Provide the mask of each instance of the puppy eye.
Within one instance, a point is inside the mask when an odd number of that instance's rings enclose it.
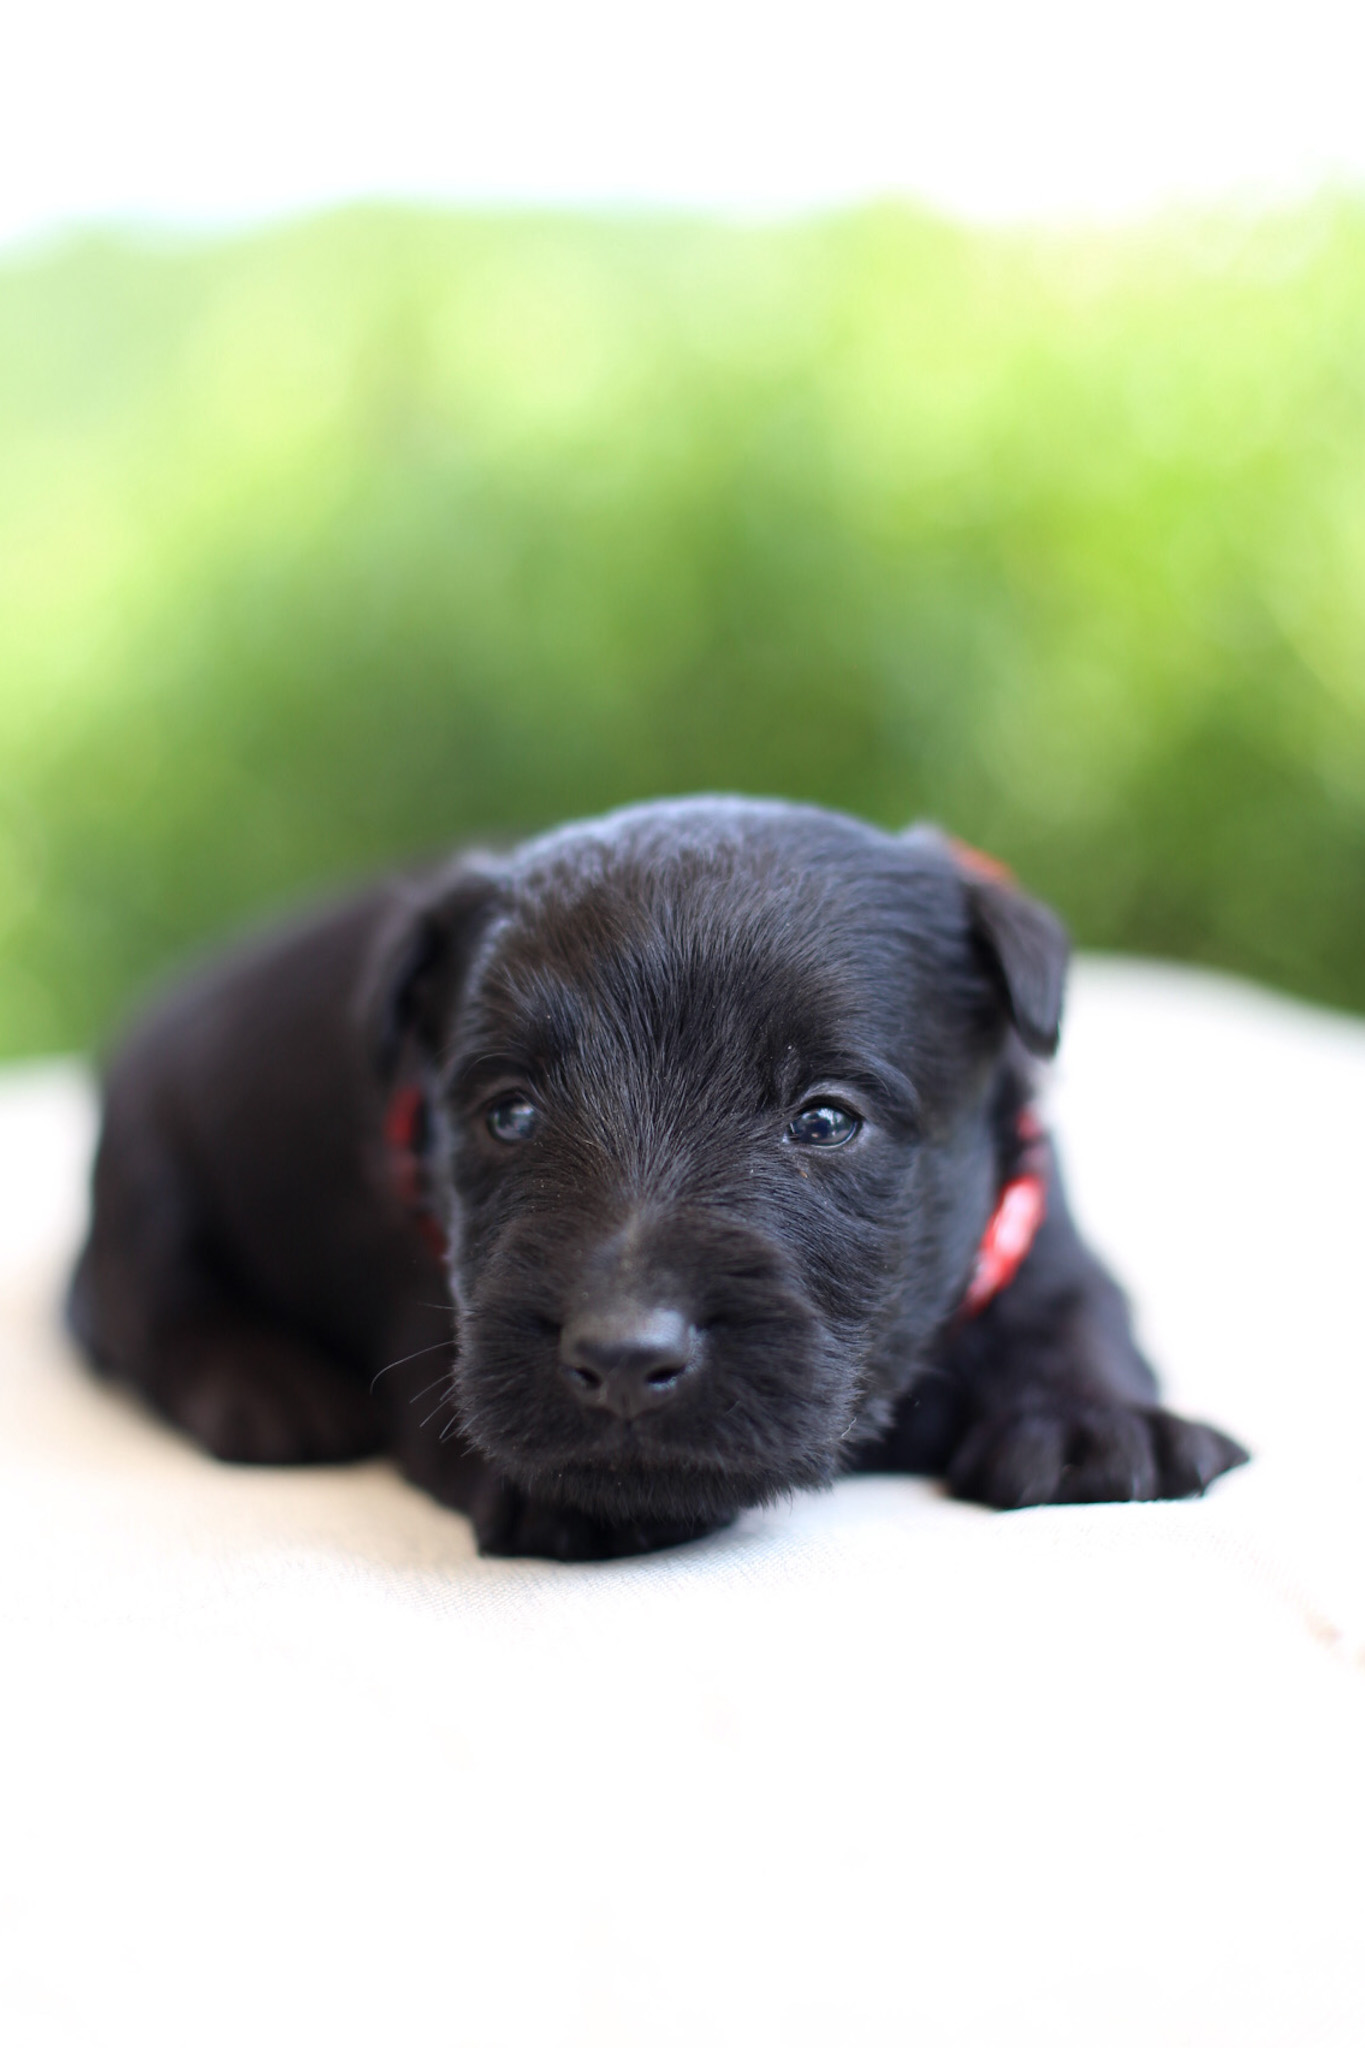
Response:
[[[829,1148],[846,1144],[861,1128],[861,1120],[851,1112],[831,1102],[816,1102],[803,1109],[787,1127],[785,1135],[790,1142]]]
[[[531,1136],[538,1121],[538,1111],[533,1102],[524,1094],[513,1094],[502,1098],[491,1106],[485,1114],[485,1124],[492,1136],[501,1142],[509,1144],[519,1143]]]

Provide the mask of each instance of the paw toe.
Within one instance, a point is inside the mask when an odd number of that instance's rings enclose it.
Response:
[[[1233,1439],[1209,1425],[1190,1421],[1162,1409],[1151,1410],[1147,1417],[1157,1452],[1161,1476],[1161,1498],[1181,1498],[1203,1493],[1212,1482],[1227,1471],[1248,1462],[1249,1453]]]
[[[1105,1407],[1077,1414],[1068,1433],[1067,1457],[1053,1499],[1059,1503],[1071,1504],[1153,1500],[1159,1493],[1159,1474],[1151,1434],[1140,1414],[1125,1409]]]
[[[970,1430],[949,1467],[947,1477],[950,1490],[959,1497],[999,1509],[1042,1505],[1053,1501],[1065,1461],[1065,1426],[1063,1418],[1045,1411],[1037,1410],[987,1419]]]

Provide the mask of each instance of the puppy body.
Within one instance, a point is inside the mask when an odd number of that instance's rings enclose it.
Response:
[[[943,1473],[955,1493],[1000,1506],[1190,1494],[1245,1456],[1226,1436],[1161,1410],[1118,1289],[1078,1240],[1049,1154],[1045,1220],[1015,1278],[974,1315],[963,1312],[982,1234],[1024,1151],[1033,1060],[1056,1045],[1066,947],[1052,916],[928,829],[895,838],[846,818],[800,807],[708,799],[645,806],[550,835],[504,860],[467,858],[428,878],[385,886],[233,957],[178,990],[136,1029],[109,1072],[90,1235],[71,1287],[70,1321],[91,1356],[219,1456],[266,1463],[345,1459],[388,1447],[421,1485],[472,1516],[484,1550],[590,1558],[653,1548],[716,1528],[743,1507],[859,1468]]]

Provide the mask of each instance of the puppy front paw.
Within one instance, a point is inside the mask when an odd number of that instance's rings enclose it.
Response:
[[[1012,1407],[988,1413],[968,1430],[947,1469],[947,1484],[953,1495],[1000,1509],[1062,1504],[1175,1499],[1201,1493],[1221,1474],[1247,1461],[1248,1453],[1232,1439],[1208,1425],[1187,1420],[1161,1408],[1137,1408],[1044,1394]]]
[[[648,1522],[612,1523],[602,1522],[578,1510],[539,1502],[508,1482],[498,1481],[486,1485],[471,1510],[480,1553],[492,1556],[534,1556],[562,1562],[597,1561],[634,1556],[676,1546],[710,1532],[717,1524]]]

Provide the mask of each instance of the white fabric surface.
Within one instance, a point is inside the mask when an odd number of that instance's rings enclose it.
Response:
[[[0,2036],[13,2048],[100,2044],[437,2042],[455,2048],[803,2048],[803,2043],[1358,2048],[1365,2040],[1365,1498],[1360,1479],[1365,1387],[1357,1313],[1365,1140],[1365,1028],[1190,972],[1089,961],[1078,971],[1053,1104],[1083,1221],[1131,1283],[1172,1401],[1244,1435],[1258,1456],[1201,1502],[988,1515],[908,1479],[850,1480],[683,1552],[594,1567],[477,1559],[466,1527],[378,1464],[346,1471],[272,1472],[218,1467],[82,1373],[53,1324],[53,1295],[79,1226],[93,1109],[78,1068],[12,1069],[0,1087],[0,1754]]]

